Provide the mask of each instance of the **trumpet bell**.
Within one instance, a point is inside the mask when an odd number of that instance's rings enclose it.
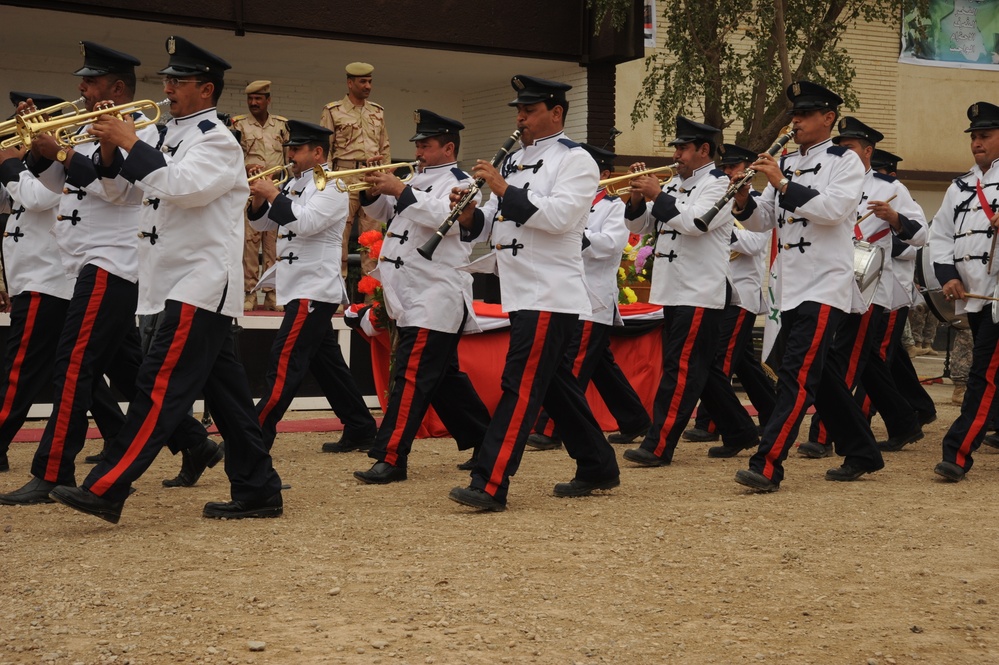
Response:
[[[328,170],[322,165],[318,165],[313,169],[314,181],[318,190],[323,191],[332,180],[336,180],[335,186],[338,191],[349,193],[363,191],[370,188],[371,184],[362,181],[348,184],[341,179],[354,176],[363,175],[380,171],[394,171],[398,169],[407,169],[408,173],[400,180],[408,183],[415,175],[415,170],[419,165],[418,161],[413,162],[403,162],[355,169],[336,171]]]
[[[621,197],[629,195],[631,190],[631,182],[635,177],[650,175],[656,176],[659,180],[661,185],[671,180],[675,177],[678,164],[674,163],[667,166],[659,167],[636,172],[632,172],[600,181],[599,186],[606,189],[608,195],[613,196]]]
[[[39,120],[35,119],[40,113],[17,117],[17,135],[0,143],[0,148],[15,147],[22,144],[29,149],[33,138],[43,133],[51,134],[62,146],[73,146],[96,141],[98,138],[86,132],[79,133],[81,129],[90,124],[102,115],[112,115],[120,119],[135,113],[141,113],[146,117],[134,123],[137,129],[158,123],[161,116],[161,108],[169,104],[169,100],[154,102],[150,100],[142,100],[121,105],[99,108],[89,112],[79,112],[75,114],[47,120]]]

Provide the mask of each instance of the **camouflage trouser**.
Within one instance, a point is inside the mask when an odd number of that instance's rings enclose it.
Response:
[[[924,302],[920,302],[911,308],[909,312],[908,319],[915,347],[931,347],[936,336],[936,332],[940,322],[929,310]]]
[[[906,349],[915,346],[914,339],[912,333],[910,324],[908,318],[907,318],[904,325],[903,332],[901,340],[902,347]]]
[[[972,335],[970,330],[955,330],[952,339],[950,362],[950,367],[951,379],[956,383],[966,383],[972,358],[973,340]]]

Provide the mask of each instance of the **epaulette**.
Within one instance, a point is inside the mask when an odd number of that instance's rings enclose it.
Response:
[[[468,174],[456,167],[451,169],[451,172],[455,177],[458,181],[464,180],[469,178]]]
[[[231,116],[230,121],[231,122],[233,123],[238,122],[244,120],[248,117],[246,114],[243,114],[239,115]]]
[[[384,108],[380,105],[376,103],[372,102],[367,102],[371,105],[380,110],[384,110]]]
[[[897,178],[893,176],[887,174],[883,174],[878,172],[874,172],[873,175],[874,178],[888,182],[896,182]]]
[[[714,176],[718,178],[729,178],[721,169],[714,168],[709,173]]]
[[[342,100],[337,100],[327,104],[324,108],[330,108],[339,107],[341,104]]]
[[[206,133],[211,130],[215,128],[217,124],[211,120],[202,120],[197,126],[201,131],[202,133]]]
[[[840,157],[844,156],[848,151],[849,153],[849,149],[843,146],[835,145],[828,147],[826,153],[834,155]]]
[[[579,144],[567,138],[558,139],[558,143],[562,144],[571,149],[576,148],[582,147]]]
[[[963,180],[974,174],[973,171],[969,171],[954,179],[953,182],[960,189],[963,191],[975,191],[975,187],[970,185]]]
[[[287,123],[288,119],[285,117],[275,114],[270,114],[278,121]]]

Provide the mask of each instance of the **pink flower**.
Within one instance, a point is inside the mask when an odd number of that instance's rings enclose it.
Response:
[[[640,248],[636,254],[635,263],[636,272],[644,269],[645,263],[654,250],[654,246],[647,245]]]

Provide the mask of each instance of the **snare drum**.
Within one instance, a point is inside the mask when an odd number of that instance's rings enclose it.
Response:
[[[855,279],[865,305],[869,308],[873,300],[882,274],[884,262],[884,249],[864,241],[855,242],[854,265]]]
[[[956,315],[954,301],[946,299],[933,269],[931,256],[928,244],[918,250],[914,274],[914,280],[929,309],[937,319],[959,330],[968,330],[969,326],[966,315]]]

